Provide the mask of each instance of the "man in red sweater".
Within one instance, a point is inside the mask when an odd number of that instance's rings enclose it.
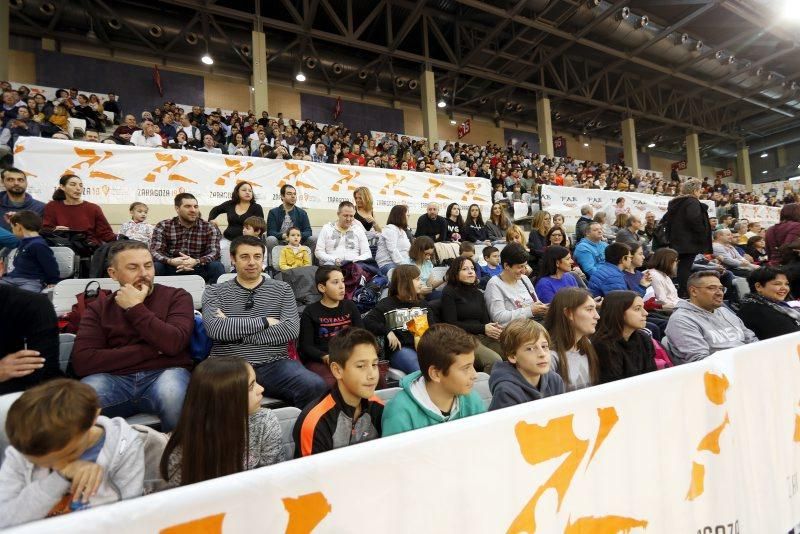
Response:
[[[109,276],[120,283],[120,289],[110,296],[98,298],[87,307],[82,317],[72,356],[73,367],[78,376],[98,392],[103,415],[110,417],[127,417],[139,413],[151,413],[160,416],[163,432],[170,432],[178,421],[190,375],[188,369],[191,363],[188,347],[194,324],[193,300],[189,293],[182,289],[154,284],[154,262],[146,244],[135,240],[116,242],[109,251]]]

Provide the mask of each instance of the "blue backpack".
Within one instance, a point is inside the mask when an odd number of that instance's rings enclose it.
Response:
[[[213,346],[213,342],[208,335],[204,325],[201,312],[194,311],[194,328],[190,340],[189,348],[192,359],[196,364],[206,359],[209,355]]]

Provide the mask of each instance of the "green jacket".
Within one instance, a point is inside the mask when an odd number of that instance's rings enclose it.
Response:
[[[402,378],[400,384],[403,389],[385,406],[382,418],[382,436],[388,436],[482,413],[486,411],[484,404],[478,394],[473,391],[466,395],[458,395],[457,400],[457,407],[446,420],[439,412],[434,411],[430,399],[424,394],[421,399],[419,393],[424,387],[424,377],[421,381],[421,371],[417,371]],[[426,406],[426,402],[431,404]]]

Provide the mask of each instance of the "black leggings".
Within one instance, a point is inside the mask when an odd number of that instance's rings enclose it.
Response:
[[[680,298],[687,298],[688,294],[687,285],[687,281],[691,273],[692,266],[697,253],[679,253],[678,258],[677,276],[679,288],[678,289]]]

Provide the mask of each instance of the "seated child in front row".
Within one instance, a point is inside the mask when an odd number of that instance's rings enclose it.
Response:
[[[476,378],[474,351],[477,345],[475,337],[455,326],[447,324],[437,324],[430,327],[419,340],[417,349],[420,371],[409,374],[400,381],[403,389],[385,407],[382,422],[383,437],[482,413],[486,411],[483,401],[472,388]]]
[[[381,437],[381,421],[384,407],[382,400],[374,395],[379,380],[378,347],[375,337],[368,331],[361,328],[354,327],[341,331],[332,338],[329,345],[330,370],[337,381],[330,393],[311,403],[303,410],[294,427],[295,457],[301,457],[367,441]]]
[[[288,242],[287,246],[282,249],[279,261],[279,267],[282,271],[294,268],[307,266],[311,265],[309,250],[301,245],[302,234],[300,229],[296,227],[292,227],[287,230],[287,236]]]
[[[148,215],[149,209],[147,205],[141,202],[133,202],[128,209],[131,216],[131,220],[123,223],[120,229],[120,234],[125,236],[131,239],[141,241],[149,244],[153,234],[154,226],[145,222]]]
[[[42,225],[42,220],[34,211],[22,210],[11,215],[10,222],[13,233],[20,240],[13,263],[14,269],[0,279],[0,284],[12,285],[25,290],[38,293],[45,287],[58,283],[59,279],[59,268],[53,252],[44,239],[39,235]]]
[[[29,389],[13,403],[8,413],[6,425],[10,445],[5,452],[5,460],[0,468],[0,529],[138,496],[143,494],[145,470],[144,443],[142,436],[121,418],[110,419],[101,415],[97,394],[90,386],[71,379],[55,379]]]
[[[564,393],[564,385],[561,376],[556,372],[551,370],[550,337],[542,325],[529,319],[516,319],[507,324],[500,337],[500,343],[505,361],[494,363],[489,381],[492,397],[490,411]]]

